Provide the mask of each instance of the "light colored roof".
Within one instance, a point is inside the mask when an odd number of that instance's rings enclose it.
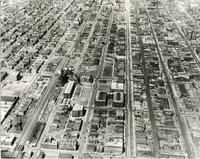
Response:
[[[72,88],[75,82],[73,81],[69,81],[67,84],[67,86],[64,93],[71,93]]]
[[[112,90],[123,90],[124,88],[124,84],[122,83],[112,82],[111,87]]]
[[[123,146],[123,142],[119,140],[114,140],[116,141],[110,141],[105,143],[105,146],[108,147],[122,147]]]
[[[19,71],[9,71],[9,74],[13,76],[17,76],[19,73]]]
[[[74,112],[76,110],[83,110],[83,105],[76,104],[73,108]]]

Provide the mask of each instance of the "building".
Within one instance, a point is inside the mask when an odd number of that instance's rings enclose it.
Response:
[[[75,157],[71,154],[63,153],[60,153],[58,157],[58,159],[73,159]]]
[[[37,122],[33,130],[31,135],[28,140],[28,144],[32,147],[35,147],[37,144],[39,140],[41,135],[42,135],[42,133],[46,125],[46,123],[42,122]]]
[[[87,149],[88,152],[95,152],[97,148],[96,145],[92,144],[88,144],[86,149]]]
[[[52,137],[45,137],[43,143],[40,145],[44,148],[51,149],[58,149],[58,144],[57,140]]]
[[[107,100],[112,100],[113,98],[113,92],[107,92],[107,98],[106,96]]]
[[[84,113],[84,109],[83,105],[80,105],[76,104],[73,108],[72,113],[72,117],[83,117]]]
[[[113,141],[109,141],[105,143],[105,149],[104,147],[105,154],[122,154],[123,152],[123,141],[119,139],[114,139]]]
[[[125,59],[125,56],[116,56],[117,61],[125,61],[126,57]]]
[[[13,71],[9,72],[9,78],[12,80],[16,81],[20,80],[21,76],[19,71]]]
[[[35,61],[31,66],[31,73],[34,75],[38,73],[40,68],[41,68],[42,64],[43,66],[44,60],[43,59],[39,59]]]
[[[7,77],[8,73],[3,71],[1,71],[0,74],[0,82],[1,82]]]
[[[3,121],[8,115],[11,111],[12,109],[15,105],[19,99],[19,97],[13,96],[0,96],[1,113],[1,122],[3,122]]]
[[[188,97],[189,95],[187,90],[185,86],[185,84],[179,84],[178,86],[179,88],[181,97]]]
[[[71,98],[73,94],[75,87],[75,81],[69,81],[67,84],[67,85],[64,92],[64,97],[67,98]]]
[[[117,91],[124,91],[124,84],[123,83],[113,82],[112,81],[111,87],[111,91],[114,91],[112,92]]]
[[[97,152],[99,153],[103,153],[104,149],[105,148],[101,145],[97,145]]]
[[[30,98],[23,100],[22,103],[21,103],[16,111],[16,114],[22,116],[26,114],[27,110],[28,110],[30,105],[32,101],[32,99]]]
[[[89,153],[85,153],[82,155],[82,159],[92,159],[92,157]]]
[[[37,156],[37,159],[40,159],[45,158],[45,153],[42,151],[41,150]]]
[[[125,77],[125,72],[124,67],[120,69],[118,73],[118,77],[117,81],[120,83],[124,82],[125,80],[124,75]]]
[[[95,106],[106,106],[106,97],[107,93],[102,91],[98,91],[96,95],[95,102]]]
[[[65,71],[66,75],[73,75],[74,71],[74,67],[72,66],[64,68],[64,73]]]
[[[68,131],[69,129],[71,133],[74,132],[72,133],[79,132],[81,130],[82,124],[82,119],[78,119],[74,120],[69,120],[69,122],[67,124],[66,128]]]
[[[59,146],[59,149],[63,150],[67,150],[76,151],[78,148],[78,141],[75,139],[62,139]]]
[[[133,70],[133,78],[138,79],[144,79],[144,75],[142,71],[143,70],[138,69],[137,70]]]
[[[108,107],[112,107],[113,105],[113,99],[108,99],[107,101],[107,105]]]
[[[81,130],[82,124],[82,119],[76,119],[74,122],[74,124],[71,130],[71,132],[76,131],[74,132],[79,132]]]
[[[113,106],[116,107],[124,107],[124,93],[122,92],[114,92],[113,97]]]
[[[16,139],[16,137],[12,135],[7,136],[1,135],[1,145],[5,145],[12,146],[14,143]]]

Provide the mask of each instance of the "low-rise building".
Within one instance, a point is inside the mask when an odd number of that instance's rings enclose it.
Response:
[[[104,150],[106,154],[122,154],[123,152],[123,141],[118,139],[114,139],[113,141],[109,141],[105,143],[105,145]]]
[[[45,137],[43,143],[40,145],[44,148],[51,149],[58,149],[58,142],[55,138],[51,137]]]
[[[25,115],[32,101],[33,100],[29,98],[24,100],[23,99],[22,103],[21,103],[16,111],[16,114],[21,116]]]
[[[76,104],[73,108],[72,113],[72,117],[83,117],[84,113],[84,109],[83,105],[80,105]]]
[[[13,71],[9,72],[9,78],[15,81],[18,81],[19,80],[21,76],[19,71]]]
[[[16,137],[12,135],[7,136],[1,135],[1,145],[7,145],[12,146],[14,143],[16,139]]]
[[[95,144],[87,144],[87,147],[86,148],[88,152],[95,152],[96,150],[97,149]]]
[[[35,75],[36,74],[40,71],[39,70],[43,64],[44,62],[44,60],[40,59],[37,60],[32,64],[31,69],[31,73]]]
[[[6,118],[11,111],[12,109],[15,105],[19,99],[19,97],[13,96],[5,96],[1,95],[0,97],[1,113],[1,122]]]
[[[123,83],[113,82],[112,81],[111,87],[111,91],[114,91],[112,92],[117,91],[124,91],[124,84]]]
[[[0,74],[0,82],[1,82],[5,79],[8,74],[7,72],[1,71]]]
[[[76,151],[78,148],[78,141],[75,139],[62,139],[59,146],[59,149],[63,150],[67,150]]]

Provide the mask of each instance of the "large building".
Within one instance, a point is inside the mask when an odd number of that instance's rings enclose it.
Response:
[[[73,94],[75,87],[75,81],[69,81],[67,84],[66,89],[65,87],[64,97],[67,98],[71,98]]]
[[[114,139],[114,141],[109,141],[105,143],[105,149],[104,150],[106,154],[122,154],[123,152],[123,141],[120,139]]]
[[[28,98],[24,100],[23,99],[22,103],[21,103],[16,111],[16,114],[21,116],[25,115],[28,110],[30,105],[32,101],[32,99]]]
[[[39,59],[37,60],[32,64],[31,69],[31,73],[34,75],[38,73],[40,68],[41,68],[42,64],[43,66],[44,60],[43,59]]]
[[[67,150],[76,151],[78,148],[78,144],[77,140],[73,139],[64,139],[62,140],[61,141],[59,147],[59,149],[63,150]]]
[[[51,137],[45,137],[42,144],[40,145],[44,148],[51,149],[58,149],[58,141],[54,138],[50,136]]]
[[[14,106],[19,99],[19,97],[13,96],[2,96],[4,95],[0,96],[0,100],[1,112],[1,122],[6,118],[11,111]]]
[[[2,81],[7,77],[8,73],[4,71],[1,71],[0,74],[0,83]]]
[[[123,83],[113,82],[112,81],[111,87],[111,91],[124,91],[124,84]]]
[[[12,135],[6,136],[2,135],[1,138],[1,145],[6,145],[10,146],[13,145],[16,139],[16,137]]]
[[[73,108],[72,113],[72,117],[83,117],[84,113],[84,109],[83,105],[80,105],[76,104]]]
[[[124,93],[122,92],[114,92],[113,97],[113,106],[116,107],[123,107],[124,105]]]
[[[20,80],[21,76],[19,71],[10,71],[9,74],[9,78],[14,81],[16,81]]]
[[[95,106],[105,106],[106,104],[106,92],[100,91],[98,91],[96,95],[95,102]]]

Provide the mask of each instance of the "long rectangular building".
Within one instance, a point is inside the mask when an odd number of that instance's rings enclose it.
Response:
[[[64,92],[64,97],[67,98],[71,98],[73,94],[75,87],[75,81],[69,81],[67,84],[67,85]]]

